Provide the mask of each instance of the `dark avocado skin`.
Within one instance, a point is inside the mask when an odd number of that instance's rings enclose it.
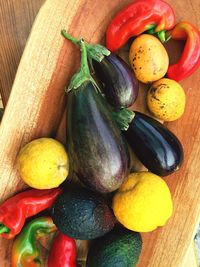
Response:
[[[96,193],[85,188],[70,188],[59,196],[52,208],[52,217],[53,221],[60,231],[69,236],[73,238],[82,240],[93,239],[97,237],[101,236],[113,229],[116,222],[115,216],[114,215],[103,196]]]
[[[136,266],[142,247],[142,241],[139,233],[133,232],[118,226],[118,227],[114,228],[111,232],[102,237],[97,239],[91,243],[87,259],[86,267],[132,267]]]
[[[103,193],[111,192],[117,189],[122,183],[127,175],[129,164],[129,154],[126,143],[123,136],[112,117],[110,109],[108,105],[103,97],[91,82],[85,82],[82,86],[75,90],[72,90],[68,95],[67,114],[67,149],[69,157],[71,172],[75,172],[79,179],[88,187],[93,190]]]
[[[154,119],[144,114],[135,111],[135,116],[129,126],[128,130],[123,132],[130,146],[133,150],[136,155],[146,168],[157,175],[164,176],[168,175],[179,169],[183,161],[183,149],[181,144],[177,137],[162,124]]]
[[[95,74],[103,84],[103,91],[106,97],[108,102],[114,107],[118,109],[122,107],[128,107],[132,105],[135,101],[138,95],[139,88],[139,84],[136,78],[134,78],[133,73],[130,67],[125,61],[115,54],[111,53],[109,56],[105,56],[101,62],[93,61],[92,65],[95,71]]]

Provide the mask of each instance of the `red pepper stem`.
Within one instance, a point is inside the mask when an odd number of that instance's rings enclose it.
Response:
[[[158,40],[159,38],[162,43],[165,43],[172,37],[168,35],[166,31],[167,30],[163,30],[159,32],[155,32],[155,28],[152,28],[148,30],[147,33],[153,35],[157,36]]]
[[[155,30],[157,26],[156,24],[151,24],[146,27],[146,29],[149,31],[147,32],[151,34],[155,33]]]
[[[165,43],[170,40],[171,36],[170,36],[166,34],[166,30],[162,30],[162,31],[156,33],[157,37],[159,38],[162,43]]]
[[[0,224],[0,234],[5,233],[9,233],[10,231],[10,229],[4,225],[2,224]]]

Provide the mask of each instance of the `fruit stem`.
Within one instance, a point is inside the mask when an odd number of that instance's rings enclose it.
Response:
[[[64,38],[68,40],[69,40],[75,44],[80,45],[80,40],[79,40],[76,38],[67,33],[65,29],[64,29],[60,31],[62,32],[61,33]]]
[[[165,43],[169,41],[171,37],[172,36],[168,36],[166,33],[166,30],[162,30],[162,31],[156,33],[157,37],[159,38],[162,43]]]
[[[87,52],[87,57],[96,61],[101,62],[104,58],[105,56],[109,56],[111,52],[105,47],[101,45],[97,44],[96,45],[92,45],[86,42],[85,41],[85,45]],[[80,46],[80,40],[77,39],[67,33],[66,30],[63,29],[61,32],[61,33],[63,37]]]
[[[154,35],[163,43],[165,43],[172,37],[170,36],[167,34],[166,35],[166,30],[164,30],[157,32],[155,31],[156,27],[152,25],[152,27],[148,28],[148,29],[147,33],[153,35]]]
[[[0,224],[0,234],[5,233],[9,233],[10,231],[10,229],[4,225],[2,224]]]
[[[120,110],[115,112],[112,112],[113,119],[114,119],[118,126],[122,131],[127,131],[129,127],[130,122],[131,123],[135,116],[135,113],[133,111],[126,109],[128,108],[124,108]]]
[[[97,89],[99,89],[98,86],[95,81],[92,77],[90,73],[90,72],[87,59],[87,49],[83,37],[80,41],[81,53],[81,63],[80,70],[75,74],[74,74],[72,78],[69,86],[66,91],[67,92],[71,91],[73,89],[78,89],[83,83],[91,81],[89,82],[91,82],[95,85]]]

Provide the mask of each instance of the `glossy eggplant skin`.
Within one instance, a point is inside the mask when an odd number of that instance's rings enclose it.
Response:
[[[135,116],[129,126],[128,130],[123,132],[130,146],[138,158],[148,170],[160,176],[166,176],[170,174],[179,169],[183,161],[183,149],[181,144],[177,137],[162,124],[161,123],[146,115],[135,111]]]
[[[127,174],[130,161],[127,144],[121,132],[115,122],[112,118],[112,114],[106,101],[100,92],[99,93],[92,82],[86,82],[77,89],[70,91],[68,95],[67,112],[67,146],[71,171],[75,173],[84,184],[91,189],[103,193],[107,193],[116,190],[123,182]]]
[[[112,106],[117,109],[124,107],[128,107],[132,105],[135,101],[138,95],[139,88],[139,84],[137,80],[134,76],[133,72],[127,63],[117,55],[111,53],[109,56],[105,56],[101,62],[93,61],[92,65],[93,65],[94,70],[97,77],[103,85],[103,92],[108,102]]]

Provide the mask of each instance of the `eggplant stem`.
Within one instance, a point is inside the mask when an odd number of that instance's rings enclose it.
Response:
[[[67,33],[65,29],[62,29],[61,32],[62,36],[66,39],[69,40],[75,44],[80,45],[80,40],[79,40],[76,38]]]
[[[135,116],[135,113],[132,111],[126,108],[124,108],[120,109],[121,110],[114,112],[116,111],[112,112],[112,114],[113,118],[117,124],[120,129],[120,130],[125,131],[127,131],[129,127],[130,122],[131,123]]]
[[[85,41],[85,45],[87,50],[87,57],[96,61],[101,62],[104,58],[105,56],[109,56],[111,52],[105,47],[101,45],[97,44],[96,45],[92,45],[86,42]],[[69,40],[75,44],[81,46],[81,41],[67,33],[65,29],[61,30],[61,32],[63,37]]]
[[[88,58],[92,59],[98,62],[101,62],[104,58],[105,56],[109,56],[111,53],[107,48],[99,44],[95,45],[87,44],[86,42],[86,46],[88,53]]]
[[[82,39],[80,40],[81,50],[81,69],[86,76],[88,76],[86,75],[90,76],[90,72],[88,64],[87,55],[87,51],[84,39]]]
[[[5,233],[9,233],[10,231],[10,229],[4,225],[2,224],[0,224],[0,234]]]
[[[67,93],[73,89],[78,89],[83,83],[91,81],[99,91],[101,91],[100,90],[97,84],[93,78],[90,73],[90,70],[88,65],[87,54],[87,49],[85,44],[84,39],[82,39],[80,40],[81,52],[81,64],[79,72],[74,75],[73,76],[71,80],[70,84],[67,89],[66,91]]]

